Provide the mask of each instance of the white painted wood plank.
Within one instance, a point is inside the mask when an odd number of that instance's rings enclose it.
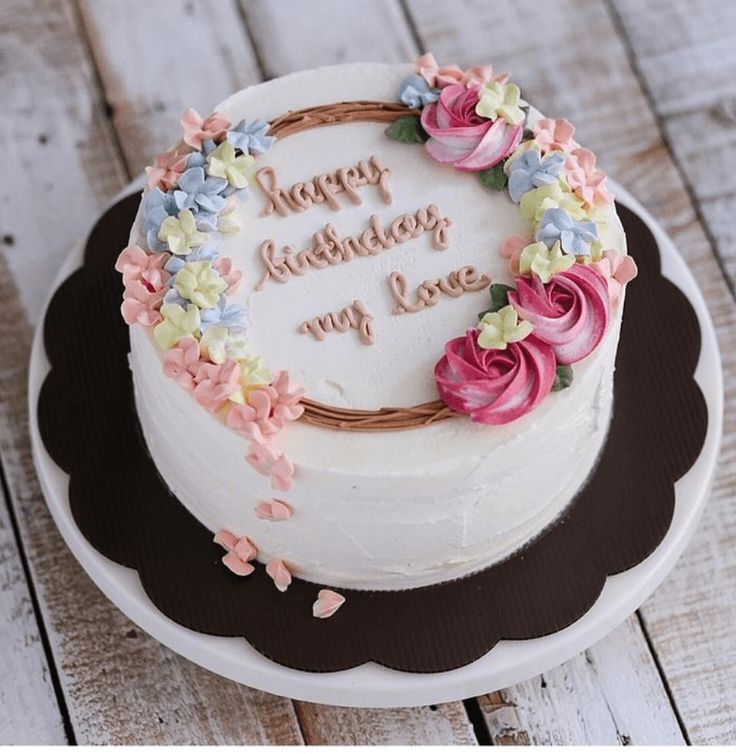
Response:
[[[191,106],[203,114],[211,112],[217,104],[233,92],[259,80],[260,76],[236,3],[219,0],[128,0],[80,0],[80,11],[112,115],[112,119],[131,173],[136,174],[152,161],[154,155],[170,147],[180,135],[179,117]]]
[[[67,744],[62,716],[51,680],[47,661],[28,586],[21,561],[4,494],[0,487],[0,745],[21,744]]]
[[[262,62],[266,78],[278,76],[297,70],[338,63],[370,61],[389,62],[402,62],[410,60],[415,54],[416,50],[398,0],[372,0],[368,3],[357,0],[281,0],[274,2],[267,0],[241,0],[242,5],[254,45]]]
[[[587,651],[552,671],[529,681],[480,699],[480,704],[494,744],[503,745],[529,743],[540,745],[559,745],[602,744],[640,745],[684,744],[684,740],[660,679],[647,648],[637,617],[632,615],[625,624]]]
[[[642,609],[659,659],[690,738],[700,741],[732,741],[736,735],[733,626],[736,620],[732,605],[736,566],[736,531],[732,512],[736,489],[733,460],[736,443],[736,423],[732,417],[736,401],[736,309],[678,172],[661,137],[657,121],[629,62],[626,46],[616,32],[614,18],[602,3],[559,0],[542,4],[521,0],[511,5],[466,1],[453,3],[451,14],[441,3],[409,0],[409,7],[426,47],[432,49],[441,61],[469,64],[491,59],[497,69],[511,69],[529,100],[553,117],[567,117],[578,126],[580,140],[598,153],[602,165],[626,186],[661,220],[684,256],[705,295],[716,325],[724,362],[728,416],[721,467],[702,528],[677,570]],[[646,36],[652,39],[663,33],[652,26]],[[597,714],[587,700],[582,715]],[[619,671],[624,675],[632,671],[622,663]],[[536,727],[530,724],[532,741]],[[523,22],[533,17],[533,24]]]
[[[736,4],[727,0],[653,0],[643,3],[632,0],[613,0],[612,6],[620,14],[631,44],[636,53],[637,63],[645,77],[647,85],[659,114],[665,117],[675,114],[698,109],[707,117],[709,108],[720,99],[733,101],[736,94],[733,79],[733,71],[736,66]]]
[[[736,59],[736,3],[707,0],[678,0],[645,5],[632,0],[617,0],[613,6],[630,43],[637,67],[640,71],[668,137],[669,142],[715,240],[732,285],[736,282],[736,241],[733,230],[736,213],[736,87],[733,76]]]
[[[704,1],[659,3],[657,7],[628,0],[614,0],[615,12],[628,38],[634,58],[674,152],[730,276],[732,286],[736,278],[736,177],[736,90],[732,75],[736,44],[736,4]],[[736,514],[733,503],[736,498],[736,388],[733,319],[707,282],[704,291],[720,333],[726,380],[725,432],[719,468],[709,506],[694,541],[669,579],[645,605],[642,615],[693,743],[732,743],[736,738],[736,647]]]
[[[0,183],[0,250],[6,257],[10,271],[19,286],[27,314],[34,323],[61,263],[93,215],[122,184],[123,174],[116,158],[112,134],[106,122],[93,82],[94,76],[83,52],[68,2],[28,2],[8,0],[3,4],[0,40],[3,61],[0,72],[3,103],[0,112],[0,142],[5,180]]]
[[[475,745],[477,741],[462,704],[458,703],[437,705],[432,707],[402,708],[391,710],[340,708],[294,702],[306,742],[313,745],[434,745],[451,743],[455,745]]]

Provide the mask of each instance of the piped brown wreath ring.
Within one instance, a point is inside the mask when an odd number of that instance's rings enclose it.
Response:
[[[301,402],[304,408],[301,420],[312,425],[344,431],[370,432],[375,431],[395,431],[426,426],[459,414],[448,408],[440,399],[409,407],[390,407],[373,410],[352,409],[328,405],[305,398]],[[329,104],[286,113],[271,122],[269,135],[282,138],[314,128],[356,122],[392,123],[401,116],[419,116],[421,111],[408,108],[403,104],[373,101],[355,101]]]

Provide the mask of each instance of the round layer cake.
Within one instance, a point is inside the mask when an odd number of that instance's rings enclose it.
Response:
[[[567,121],[547,121],[518,97],[518,89],[487,69],[438,69],[426,55],[417,67],[371,64],[345,65],[306,71],[245,89],[223,102],[207,120],[190,111],[183,119],[185,140],[149,169],[149,187],[119,266],[127,285],[123,313],[131,324],[131,363],[138,414],[150,453],[164,481],[185,507],[230,549],[241,541],[233,570],[247,573],[258,559],[283,589],[292,575],[336,588],[405,589],[462,577],[506,557],[550,525],[569,504],[594,467],[610,423],[614,366],[623,306],[620,267],[626,251],[624,235],[602,175],[575,141]]]

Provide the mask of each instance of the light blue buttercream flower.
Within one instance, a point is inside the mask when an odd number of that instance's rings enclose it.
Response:
[[[185,299],[179,294],[177,290],[172,287],[167,291],[164,297],[163,304],[176,304],[180,306],[186,310],[187,304],[188,306],[190,302]],[[173,281],[173,275],[172,278]]]
[[[207,156],[218,146],[213,140],[209,139],[202,142],[201,149],[193,152],[188,155],[186,167],[188,169],[194,167],[205,167]]]
[[[540,222],[536,235],[536,240],[545,243],[550,250],[558,240],[562,249],[565,253],[577,256],[590,256],[590,243],[598,238],[597,227],[594,222],[575,222],[566,211],[559,208],[552,208],[546,210]]]
[[[249,122],[244,119],[227,132],[227,138],[233,145],[237,149],[249,154],[263,154],[269,151],[276,140],[276,137],[266,135],[270,125],[261,120],[257,120]]]
[[[203,167],[190,167],[181,174],[174,192],[174,200],[179,210],[188,209],[193,213],[198,227],[210,230],[215,230],[217,225],[217,215],[225,206],[226,198],[222,195],[228,184],[226,180],[216,177],[206,176]]]
[[[423,77],[415,73],[404,78],[400,85],[400,101],[407,106],[413,108],[423,107],[428,104],[436,102],[439,98],[440,90],[430,87]]]
[[[146,235],[148,248],[152,251],[167,251],[167,246],[158,237],[158,232],[163,221],[170,216],[176,216],[179,211],[172,192],[162,192],[157,186],[145,195],[143,202],[143,228]]]
[[[509,168],[509,177],[508,188],[511,199],[518,204],[524,194],[535,188],[554,183],[564,163],[564,156],[557,152],[548,153],[543,159],[536,150],[531,149],[524,152],[514,159]]]
[[[247,327],[248,322],[247,313],[247,309],[243,306],[235,303],[229,304],[225,295],[221,295],[216,306],[201,312],[201,329],[203,333],[210,327],[217,325],[225,326],[232,332],[243,332]]]
[[[174,279],[175,275],[182,269],[187,262],[191,262],[208,261],[213,262],[218,259],[219,253],[215,242],[210,241],[195,249],[185,258],[173,254],[165,263],[164,268],[172,276],[166,281],[169,288],[173,287]]]

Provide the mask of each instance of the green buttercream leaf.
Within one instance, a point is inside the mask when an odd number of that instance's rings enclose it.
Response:
[[[503,190],[506,186],[509,178],[504,171],[504,160],[490,168],[480,171],[478,175],[482,183],[489,189],[497,191]]]
[[[503,284],[492,284],[490,287],[491,307],[478,314],[479,319],[482,319],[484,315],[491,313],[495,313],[509,304],[508,295],[509,291],[514,290],[513,287]]]
[[[556,370],[556,375],[551,390],[554,391],[559,391],[568,388],[572,384],[574,376],[572,367],[568,365],[559,365]]]
[[[406,115],[408,116],[401,116],[389,125],[385,131],[386,135],[391,138],[400,142],[410,144],[423,143],[427,141],[429,137],[422,127],[419,116]]]

